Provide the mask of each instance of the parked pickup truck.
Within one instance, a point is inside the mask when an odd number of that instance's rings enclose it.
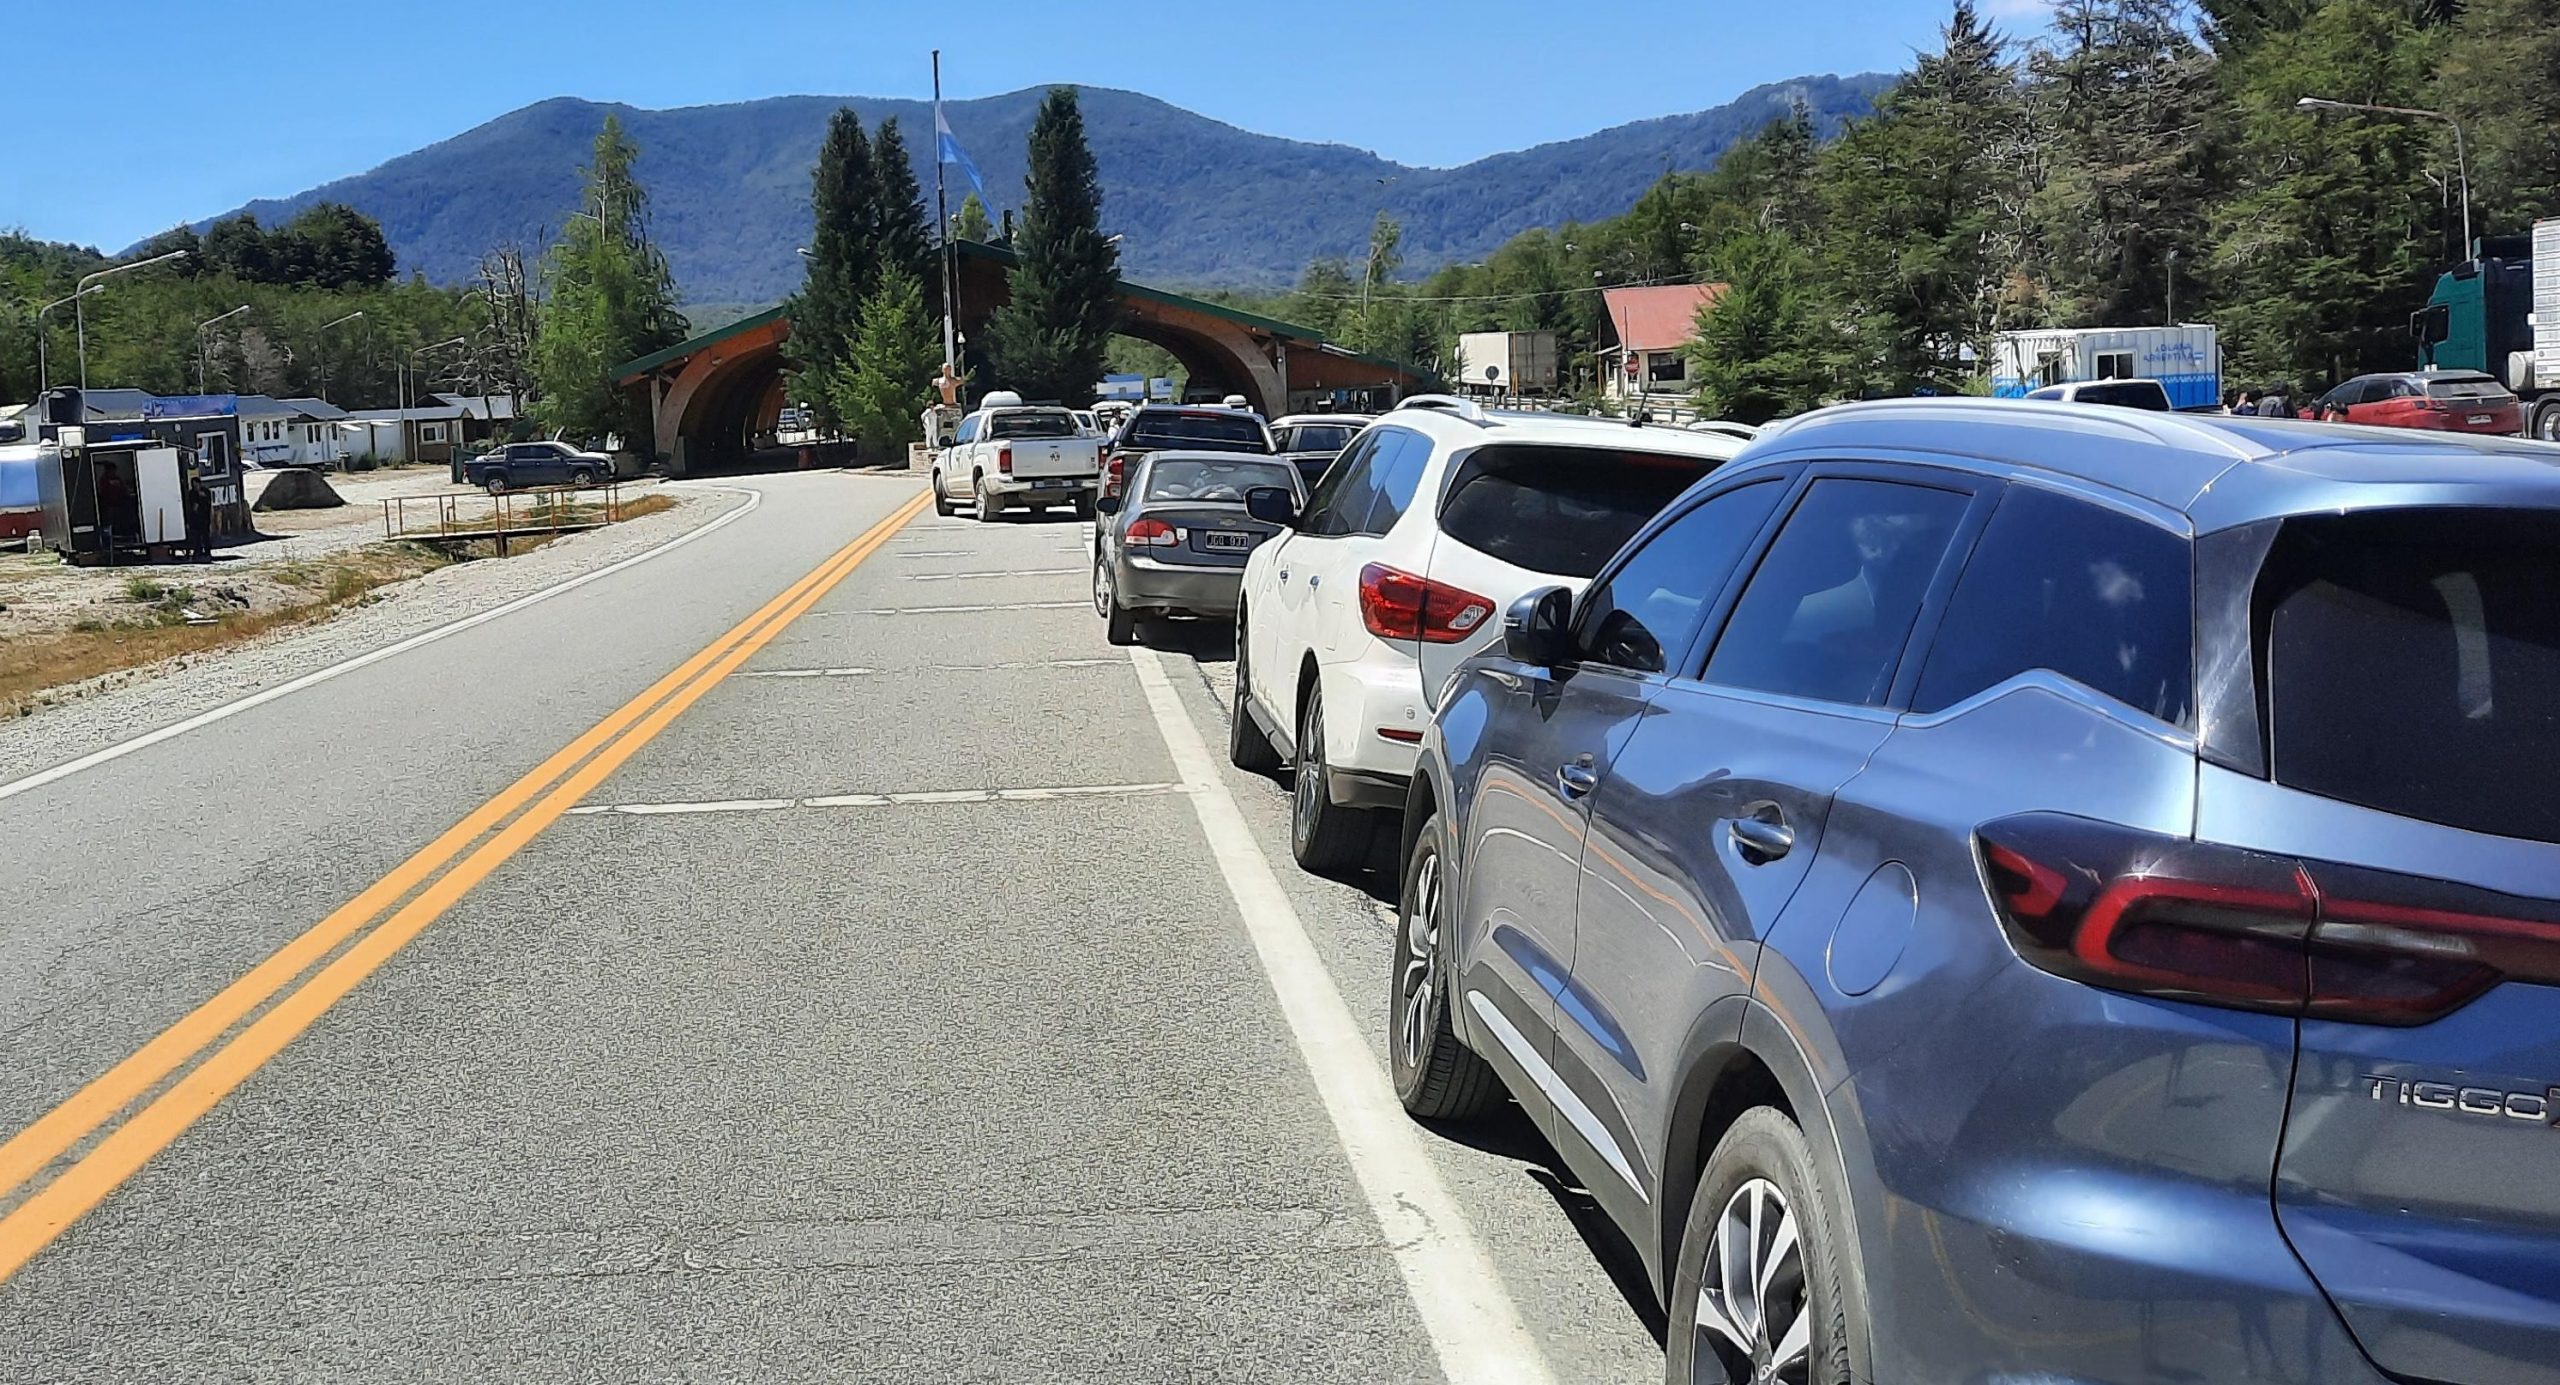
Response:
[[[454,479],[461,484],[484,488],[494,494],[511,489],[600,484],[615,475],[612,457],[599,452],[583,451],[554,440],[507,444],[499,449],[459,462]]]
[[[973,504],[979,521],[992,521],[1010,507],[1036,511],[1051,505],[1072,505],[1079,517],[1092,518],[1099,485],[1101,440],[1084,432],[1069,409],[1048,405],[1026,405],[1012,392],[994,392],[961,422],[953,444],[936,455],[931,481],[937,515],[950,516],[963,503]]]

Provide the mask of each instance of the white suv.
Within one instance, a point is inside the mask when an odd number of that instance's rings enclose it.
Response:
[[[1230,756],[1239,767],[1266,773],[1295,762],[1292,853],[1309,870],[1340,871],[1364,860],[1379,809],[1401,809],[1436,694],[1461,662],[1499,639],[1502,613],[1515,598],[1544,585],[1581,585],[1656,512],[1746,444],[1735,437],[1555,414],[1488,412],[1466,401],[1428,395],[1407,401],[1352,440],[1298,513],[1280,491],[1256,491],[1250,500],[1256,517],[1286,523],[1285,532],[1256,549],[1246,566],[1238,615],[1236,692]]]

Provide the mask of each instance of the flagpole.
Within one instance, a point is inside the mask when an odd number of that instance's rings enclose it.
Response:
[[[932,78],[936,128],[936,192],[937,238],[942,250],[943,347],[944,359],[955,373],[962,372],[956,353],[956,315],[957,309],[956,256],[948,210],[940,132],[943,122],[938,50],[932,51]]]

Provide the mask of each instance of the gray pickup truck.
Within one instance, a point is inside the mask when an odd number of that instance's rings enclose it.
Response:
[[[494,494],[509,490],[554,486],[599,484],[614,477],[614,462],[603,453],[577,450],[559,441],[512,443],[460,463],[459,483],[482,488]]]

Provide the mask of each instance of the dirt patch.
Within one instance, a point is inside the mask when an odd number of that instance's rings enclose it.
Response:
[[[102,676],[210,651],[285,627],[323,619],[341,608],[370,601],[376,588],[422,575],[460,560],[419,545],[386,544],[309,561],[292,561],[233,574],[205,568],[73,569],[32,559],[0,561],[0,602],[16,591],[22,600],[0,608],[0,717],[24,716],[62,697],[99,690]],[[58,600],[34,609],[23,603],[24,593],[66,583],[86,591],[88,600]]]

